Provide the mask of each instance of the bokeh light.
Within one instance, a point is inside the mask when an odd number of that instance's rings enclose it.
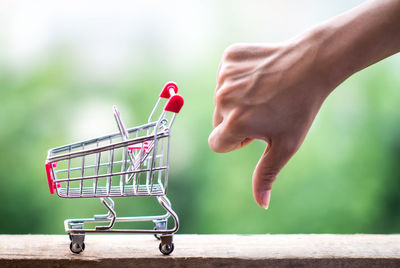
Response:
[[[396,55],[355,75],[343,83],[326,101],[302,147],[280,174],[273,191],[270,209],[266,211],[256,205],[251,193],[251,174],[266,145],[258,141],[238,151],[227,154],[217,154],[208,149],[207,138],[212,129],[213,96],[217,66],[226,46],[236,42],[279,42],[298,34],[315,24],[353,7],[363,1],[324,1],[257,0],[243,1],[70,1],[3,1],[0,11],[0,144],[0,169],[1,233],[63,233],[64,218],[88,217],[105,211],[98,200],[68,200],[49,195],[44,166],[47,150],[57,146],[116,131],[112,113],[112,104],[118,105],[127,125],[134,126],[145,122],[164,83],[170,80],[176,81],[186,102],[175,123],[172,135],[171,166],[168,194],[182,222],[180,233],[389,233],[400,232],[400,113],[397,105],[400,100],[400,56]],[[126,199],[118,200],[117,207],[126,215],[153,212],[154,200]]]

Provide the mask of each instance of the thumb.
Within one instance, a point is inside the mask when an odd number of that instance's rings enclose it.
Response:
[[[283,146],[280,144],[275,144],[270,143],[261,157],[254,171],[253,176],[253,194],[256,202],[261,206],[266,209],[268,209],[270,201],[271,194],[271,190],[274,182],[277,176],[280,171],[289,160],[296,150],[291,148],[287,146]]]

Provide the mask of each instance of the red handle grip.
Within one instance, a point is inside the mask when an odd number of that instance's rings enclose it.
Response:
[[[48,162],[45,163],[46,172],[48,183],[50,194],[54,194],[56,187],[54,180],[52,168],[52,163]]]
[[[160,95],[161,98],[165,98],[169,99],[164,108],[165,111],[173,112],[175,113],[179,113],[184,103],[184,99],[181,95],[177,94],[178,90],[178,87],[176,83],[172,82],[167,82],[169,83],[166,83]]]
[[[171,97],[170,90],[171,89],[173,89],[176,95],[178,92],[178,87],[176,83],[174,82],[167,82],[164,86],[164,87],[160,94],[160,97],[163,98],[169,99]]]
[[[164,108],[165,111],[173,112],[175,113],[179,113],[184,103],[184,101],[183,97],[177,94],[173,96],[172,96],[168,101],[165,107]]]

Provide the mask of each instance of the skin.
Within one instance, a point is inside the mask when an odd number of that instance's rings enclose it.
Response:
[[[215,108],[213,120],[214,129],[207,140],[211,149],[219,153],[225,153],[244,147],[256,139],[263,140],[268,144],[253,173],[253,192],[255,201],[267,210],[270,202],[271,190],[279,172],[297,151],[301,145],[315,117],[324,101],[336,87],[353,74],[375,63],[400,51],[400,0],[376,0],[368,1],[349,11],[320,24],[292,39],[278,44],[234,44],[226,49],[218,69],[215,96]]]

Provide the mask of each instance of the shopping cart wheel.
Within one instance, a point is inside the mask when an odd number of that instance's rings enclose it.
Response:
[[[162,254],[167,255],[168,255],[173,252],[174,248],[174,243],[168,244],[164,244],[160,243],[159,245],[159,249]]]
[[[82,242],[81,244],[79,243],[75,243],[71,242],[70,245],[70,249],[72,253],[78,254],[82,252],[83,250],[84,252],[85,247],[85,243]]]
[[[81,253],[85,248],[85,242],[84,244],[85,235],[83,234],[73,234],[69,233],[70,241],[71,239],[70,248],[71,252],[77,254]]]

